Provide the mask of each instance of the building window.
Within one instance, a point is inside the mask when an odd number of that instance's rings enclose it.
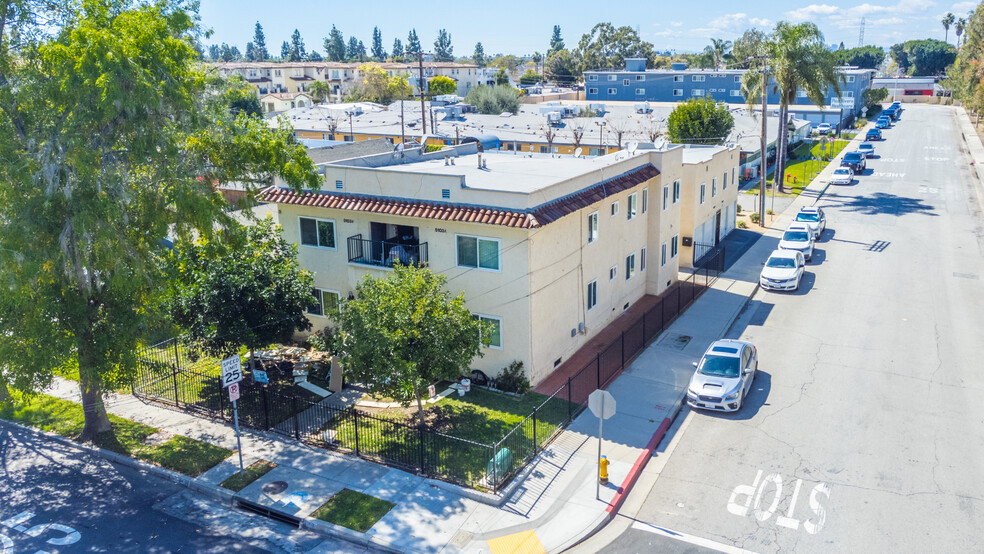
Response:
[[[616,95],[617,93],[617,89],[615,88],[608,88],[607,92],[609,96],[610,95]]]
[[[589,311],[594,308],[597,304],[597,289],[598,285],[597,280],[592,280],[587,286],[586,303],[587,301],[587,310]]]
[[[799,88],[796,92],[796,97],[799,98],[807,98],[807,92],[804,90],[799,90]]]
[[[647,262],[647,251],[646,247],[642,247],[640,254],[640,271],[645,271]]]
[[[625,279],[630,280],[634,276],[635,272],[635,252],[626,257],[626,274]]]
[[[669,194],[670,186],[666,184],[663,188],[663,197],[662,208],[664,211],[667,209],[669,202]]]
[[[667,243],[663,242],[661,246],[661,259],[660,263],[661,267],[665,267],[665,266],[667,262]]]
[[[613,74],[612,74],[608,76],[608,80],[611,81],[616,81],[617,79],[617,75]]]
[[[491,348],[502,349],[501,318],[493,316],[479,314],[475,314],[474,317],[480,321],[483,325],[488,327],[488,334],[483,338],[488,338],[489,342],[488,346]]]
[[[842,91],[842,97],[847,98],[853,98],[854,96],[854,91],[846,90],[848,91]]]
[[[677,203],[680,199],[681,189],[681,181],[678,179],[673,182],[673,204]]]
[[[741,97],[741,91],[737,89],[732,89],[730,92],[730,96],[733,97]]]
[[[636,88],[635,90],[635,94],[640,96],[645,95],[645,88]]]
[[[638,193],[633,193],[628,196],[627,207],[627,220],[633,219],[637,215]]]
[[[590,75],[588,75],[588,80],[591,81],[597,81],[598,79],[598,75],[592,74]]]
[[[732,182],[733,182],[737,183],[736,178],[736,167],[733,167],[732,170]]]
[[[683,82],[684,80],[684,76],[682,75],[674,75],[673,80],[673,82]]]
[[[645,81],[645,75],[636,75],[635,78],[636,81]]]
[[[457,247],[457,263],[458,267],[476,268],[496,271],[500,269],[499,253],[500,241],[496,239],[462,235],[456,235]]]
[[[741,76],[739,75],[735,75],[734,78],[734,82],[739,83],[741,79]]]
[[[619,203],[620,202],[616,201],[612,203],[611,208],[611,215],[614,216],[618,214],[619,212]]]
[[[592,212],[588,217],[588,237],[587,242],[590,244],[597,240],[599,235],[598,224],[598,212]]]
[[[596,94],[598,93],[598,89],[596,88],[589,88],[588,91],[589,94]]]
[[[628,79],[624,79],[623,82],[623,86],[629,86],[630,84],[630,80]]]
[[[706,94],[704,89],[693,89],[692,92],[692,96],[695,97],[702,97]]]
[[[614,280],[617,276],[617,266],[612,266],[609,271],[609,278],[610,280]]]
[[[726,190],[728,185],[728,173],[724,172],[722,176],[722,190]]]
[[[716,177],[712,178],[712,182],[711,195],[712,198],[716,197],[717,188],[716,185]]]
[[[337,291],[314,288],[311,294],[316,298],[316,303],[308,308],[307,312],[312,315],[327,317],[327,314],[338,307],[340,300],[340,293]]]
[[[333,220],[299,217],[300,233],[301,245],[308,246],[332,249],[336,249],[335,232],[335,225]]]
[[[846,77],[845,75],[844,81],[847,83],[851,83],[855,82],[855,76],[851,75],[847,75]]]
[[[642,206],[641,210],[643,214],[647,213],[648,207],[648,188],[642,189]]]
[[[673,89],[673,96],[678,97],[682,97],[683,95],[683,89]]]
[[[706,183],[702,183],[700,186],[700,190],[699,203],[702,204],[705,202],[706,192]]]
[[[671,258],[675,258],[678,254],[679,244],[679,235],[674,235],[671,240]]]
[[[693,75],[692,78],[692,82],[705,82],[705,75]]]

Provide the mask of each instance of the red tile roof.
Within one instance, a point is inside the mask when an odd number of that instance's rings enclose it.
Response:
[[[540,227],[610,196],[631,188],[659,175],[660,171],[649,163],[619,176],[596,184],[581,191],[525,211],[415,200],[399,199],[353,194],[339,194],[331,192],[312,192],[298,193],[288,189],[270,187],[261,193],[261,200],[265,202],[368,212],[429,219],[475,223],[529,229]]]

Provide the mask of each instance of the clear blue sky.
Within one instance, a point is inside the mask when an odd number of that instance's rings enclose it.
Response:
[[[886,46],[905,40],[927,38],[945,38],[940,19],[947,11],[964,18],[978,3],[969,1],[900,0],[896,2],[824,0],[818,3],[792,3],[780,0],[759,0],[752,2],[706,0],[702,2],[619,0],[606,2],[574,0],[559,2],[501,0],[497,2],[398,2],[379,0],[369,2],[296,0],[282,3],[268,0],[203,0],[200,11],[205,26],[215,32],[206,44],[226,42],[243,48],[251,40],[256,20],[263,26],[269,51],[276,56],[295,28],[299,30],[308,50],[315,49],[324,54],[323,41],[334,24],[347,39],[353,34],[369,47],[374,25],[380,29],[387,52],[397,36],[404,44],[410,28],[415,28],[425,50],[432,50],[438,29],[445,28],[451,35],[455,56],[471,55],[476,42],[482,41],[486,54],[509,53],[518,55],[547,50],[553,25],[560,25],[567,48],[573,48],[595,23],[607,21],[617,26],[630,25],[659,50],[698,51],[708,44],[711,37],[732,40],[749,28],[769,29],[779,20],[816,22],[830,44],[843,41],[847,47],[857,46],[860,18],[865,17],[865,43]],[[952,44],[956,40],[953,26],[948,36]]]

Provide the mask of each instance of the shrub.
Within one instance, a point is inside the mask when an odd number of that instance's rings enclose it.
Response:
[[[335,337],[334,331],[329,325],[308,336],[308,342],[314,350],[318,351],[329,352],[334,350],[333,346]]]
[[[737,204],[737,212],[740,213],[743,211],[742,208],[743,207],[739,204]]]
[[[516,90],[507,85],[499,85],[492,87],[484,85],[479,85],[471,90],[466,97],[465,101],[475,107],[481,114],[492,114],[496,115],[505,112],[517,113],[519,109],[519,96]]]
[[[760,220],[760,214],[757,212],[753,212],[750,216],[750,220],[754,223],[758,223]]]
[[[747,223],[743,220],[741,220],[737,222],[737,227],[741,229],[745,229],[748,227]]]
[[[864,118],[859,118],[856,123],[856,128],[861,128],[868,124],[868,120]]]
[[[498,389],[505,392],[510,392],[518,394],[526,394],[531,388],[525,371],[523,362],[518,360],[511,363],[501,371],[500,375],[496,379],[496,384]]]
[[[767,214],[771,215],[773,214],[773,210],[769,209],[767,209],[766,212]]]

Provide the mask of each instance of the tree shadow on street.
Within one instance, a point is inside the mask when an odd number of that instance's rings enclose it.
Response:
[[[918,213],[926,215],[937,216],[933,207],[925,203],[920,199],[881,192],[877,192],[866,196],[845,196],[838,194],[825,195],[825,201],[835,203],[828,208],[840,210],[857,212],[868,215],[877,215],[886,214],[899,216]]]

